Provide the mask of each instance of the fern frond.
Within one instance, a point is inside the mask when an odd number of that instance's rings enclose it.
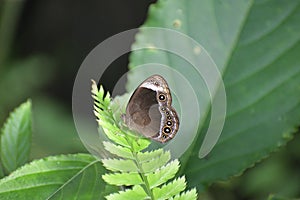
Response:
[[[158,150],[150,151],[142,152],[138,152],[137,156],[139,160],[141,163],[150,161],[151,160],[158,157],[163,153],[163,149],[156,149]]]
[[[178,194],[184,190],[185,190],[186,186],[185,177],[183,177],[185,176],[181,177],[172,181],[173,182],[164,185],[160,188],[154,188],[153,191],[155,199],[168,199]]]
[[[144,172],[147,173],[152,172],[161,167],[167,164],[167,163],[170,159],[171,158],[170,153],[171,152],[167,151],[165,152],[161,152],[163,153],[159,156],[147,162],[143,163],[141,163],[141,167],[142,166]]]
[[[127,172],[139,172],[139,170],[134,161],[130,160],[120,159],[102,159],[102,162],[105,168],[112,171]]]
[[[110,129],[109,129],[106,127],[102,127],[106,135],[110,140],[115,142],[115,143],[120,145],[124,147],[130,148],[131,147],[127,140],[126,139],[124,135],[120,134],[120,132],[113,127]]]
[[[186,200],[197,199],[197,193],[196,189],[191,189],[190,191],[184,192],[180,194],[175,196],[174,198],[170,198],[170,200]]]
[[[118,158],[103,158],[102,161],[104,167],[112,172],[102,176],[103,180],[109,184],[119,186],[130,186],[131,188],[106,196],[106,199],[111,200],[144,199],[156,200],[160,199],[193,200],[197,200],[197,194],[195,189],[185,192],[186,186],[185,177],[178,178],[166,184],[170,180],[174,178],[179,169],[180,165],[178,160],[174,160],[169,163],[171,157],[170,152],[160,149],[149,151],[145,151],[152,141],[127,129],[121,119],[124,106],[119,104],[124,101],[122,98],[118,97],[115,102],[111,100],[110,94],[105,92],[102,86],[98,90],[96,83],[92,80],[92,96],[95,100],[94,107],[94,112],[99,125],[102,129],[106,136],[111,141],[103,141],[104,149]]]
[[[121,186],[126,186],[139,185],[143,183],[142,179],[141,178],[138,173],[113,173],[109,174],[106,174],[101,177],[105,180],[104,181],[112,185]]]
[[[148,196],[145,192],[143,188],[139,185],[137,185],[132,188],[133,189],[128,189],[124,191],[118,192],[120,193],[115,193],[108,196],[106,196],[107,200],[128,200],[130,199],[135,200],[139,200],[146,199]]]
[[[125,158],[133,160],[134,158],[131,151],[129,150],[131,149],[122,146],[113,144],[114,143],[104,141],[103,144],[105,149],[111,153],[115,155],[117,155],[122,158]]]
[[[164,183],[173,178],[178,171],[179,169],[179,162],[178,160],[174,160],[165,166],[162,167],[155,172],[150,174],[148,174],[148,180],[150,188],[152,189]]]

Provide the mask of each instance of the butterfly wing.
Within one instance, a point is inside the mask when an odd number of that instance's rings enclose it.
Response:
[[[160,123],[161,115],[158,108],[158,103],[156,99],[156,92],[150,89],[142,87],[138,87],[135,91],[130,99],[126,109],[126,115],[125,122],[130,129],[141,133],[147,137],[151,137],[155,135],[159,131],[160,127]]]
[[[127,106],[126,111],[125,122],[129,128],[157,141],[163,143],[167,142],[175,136],[178,130],[179,126],[179,119],[175,109],[171,106],[172,102],[171,94],[167,83],[164,78],[158,75],[153,75],[140,84],[131,97]]]

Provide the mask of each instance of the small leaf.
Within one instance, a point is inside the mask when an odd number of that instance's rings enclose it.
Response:
[[[104,99],[104,102],[107,104],[105,105],[109,105],[111,100],[110,95],[110,94],[108,91]]]
[[[8,173],[10,173],[27,162],[29,160],[32,131],[31,122],[31,101],[28,101],[19,106],[16,110],[11,113],[9,117],[5,123],[3,128],[1,132],[1,146],[0,151],[1,161],[5,171]]]
[[[94,99],[99,101],[100,103],[100,101],[104,103],[104,105],[108,105],[110,103],[106,101],[104,101],[104,90],[102,86],[101,86],[99,90],[98,91],[97,83],[93,80],[91,80],[92,84],[92,86],[90,87],[92,87],[91,91],[92,95],[94,98]]]
[[[124,191],[122,191],[118,193],[110,194],[112,195],[106,196],[106,198],[108,200],[127,200],[131,199],[133,200],[142,199],[146,199],[148,196],[145,192],[141,186],[137,185],[138,186],[134,186],[133,189],[129,189]]]
[[[130,97],[128,93],[123,94],[125,95],[120,96],[116,96],[112,101],[109,107],[110,107],[111,111],[112,111],[114,120],[119,124],[123,124],[124,123],[122,119],[122,114],[126,113],[125,112],[126,107],[128,100]]]
[[[102,126],[102,128],[104,131],[106,135],[109,139],[122,146],[130,148],[130,144],[129,146],[128,142],[124,136],[119,133],[118,134],[118,130],[113,131],[113,129],[116,127],[111,126],[107,128]]]
[[[163,153],[163,149],[158,149],[153,151],[139,152],[137,155],[139,162],[144,163],[142,162],[147,162],[153,159],[158,157]]]
[[[99,119],[100,119],[104,120],[104,118],[106,122],[110,122],[112,125],[113,123],[114,122],[109,113],[103,111],[102,109],[106,107],[101,108],[99,103],[99,105],[96,104],[98,103],[95,103],[94,109],[95,113],[94,111],[96,117]]]
[[[1,200],[8,200],[12,199],[25,200],[30,199],[32,200],[49,199],[103,199],[102,192],[104,189],[105,185],[100,177],[104,170],[99,160],[96,160],[93,156],[86,154],[76,154],[74,155],[66,155],[50,157],[34,161],[22,167],[3,179],[0,180],[0,194]]]
[[[139,137],[136,142],[134,142],[132,143],[133,149],[136,153],[137,152],[141,151],[148,147],[151,143],[150,139]]]
[[[166,151],[167,152],[164,152],[158,157],[149,161],[149,162],[142,163],[142,168],[144,171],[144,173],[154,172],[157,169],[161,167],[166,164],[170,160],[171,156],[170,157],[170,152]]]
[[[152,174],[152,173],[147,175],[148,180],[150,188],[153,189],[153,188],[158,186],[166,182],[170,179],[173,178],[179,169],[179,161],[177,160],[171,161],[168,165],[164,166],[160,169],[156,171],[156,172]]]
[[[190,190],[179,195],[177,195],[173,198],[170,199],[172,200],[196,200],[197,198],[197,194],[196,189],[191,189],[193,190]]]
[[[113,154],[123,158],[133,159],[133,156],[129,148],[123,147],[118,145],[112,144],[114,143],[104,141],[103,143],[106,150]]]
[[[181,178],[176,179],[170,183],[166,185],[164,185],[160,188],[155,188],[153,189],[153,193],[155,197],[155,199],[157,199],[159,200],[171,198],[173,196],[183,191],[186,187],[185,177],[181,177]]]
[[[138,185],[142,183],[144,183],[143,182],[139,174],[137,173],[112,173],[110,174],[106,174],[101,177],[106,181],[104,182],[106,182],[112,185],[123,186],[121,185],[129,186],[134,185]]]
[[[138,172],[138,169],[134,162],[132,160],[114,159],[102,159],[102,162],[105,168],[107,168],[107,169],[112,171],[129,172]]]

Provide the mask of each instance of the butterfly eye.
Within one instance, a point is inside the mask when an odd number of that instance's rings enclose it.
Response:
[[[159,96],[159,100],[161,101],[165,101],[166,98],[165,95],[161,94]]]
[[[171,132],[171,129],[168,127],[166,127],[163,129],[164,133],[168,133],[167,134]]]

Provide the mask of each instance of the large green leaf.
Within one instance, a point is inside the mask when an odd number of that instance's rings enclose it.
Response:
[[[29,159],[30,154],[31,138],[32,134],[31,119],[31,103],[32,102],[28,101],[20,106],[13,112],[10,115],[3,127],[0,138],[0,159],[6,173],[10,173],[27,162]]]
[[[205,132],[204,125],[199,128],[197,141],[185,155],[183,166],[184,172],[187,176],[188,182],[200,188],[205,185],[217,180],[221,180],[240,173],[257,162],[288,141],[300,122],[300,62],[299,58],[300,46],[299,40],[300,36],[300,1],[282,1],[278,0],[262,1],[239,1],[193,0],[186,1],[176,0],[160,0],[149,8],[149,16],[144,26],[164,27],[177,30],[188,35],[200,43],[212,56],[222,74],[226,89],[227,101],[227,112],[225,124],[221,137],[212,152],[204,159],[199,159],[198,154]],[[187,72],[190,67],[188,63],[169,53],[161,51],[155,54],[151,49],[132,52],[130,62],[130,68],[147,63],[161,63],[176,69],[188,78],[192,75]],[[160,40],[166,49],[176,45],[180,48],[185,48],[188,44],[177,41],[170,41],[169,35],[150,35],[142,30],[137,36],[135,46],[150,45]],[[136,80],[140,74],[133,72],[128,79],[130,88],[137,84]],[[200,88],[200,83],[191,79],[190,83],[196,88]],[[202,124],[207,124],[209,117],[201,118]]]
[[[100,161],[96,159],[92,156],[87,154],[76,154],[72,155],[66,155],[50,157],[34,161],[22,167],[0,181],[0,194],[1,200],[16,199],[20,200],[25,199],[83,199],[103,199],[103,193],[105,185],[101,179],[101,175],[104,171]]]

